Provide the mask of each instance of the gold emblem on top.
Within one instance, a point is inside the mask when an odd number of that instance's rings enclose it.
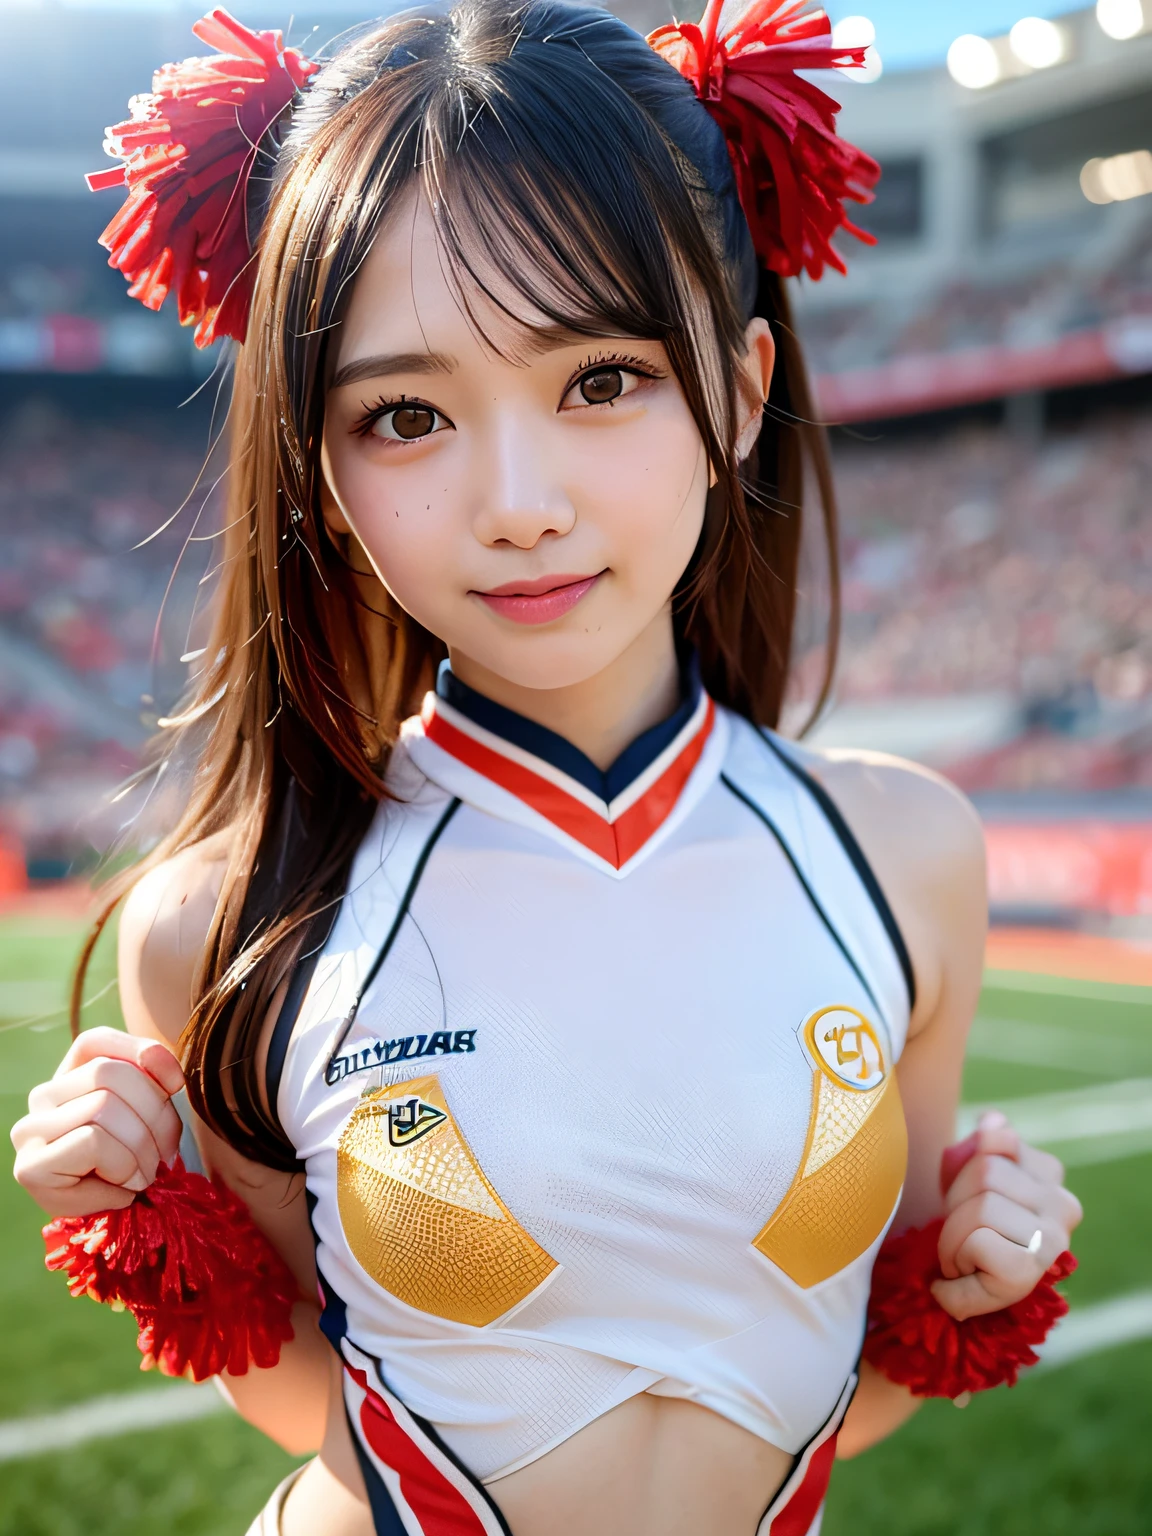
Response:
[[[345,1127],[338,1149],[338,1207],[348,1245],[360,1265],[377,1283],[406,1304],[439,1317],[476,1326],[492,1323],[526,1298],[556,1269],[556,1263],[515,1220],[487,1179],[455,1123],[437,1078],[433,1075],[364,1094]]]
[[[755,1247],[801,1286],[808,1289],[840,1271],[871,1246],[892,1214],[903,1184],[907,1157],[907,1133],[897,1081],[889,1069],[883,1034],[862,1012],[847,1005],[836,1005],[813,1012],[803,1023],[799,1034],[813,1068],[811,1109],[806,1143],[794,1182],[775,1213],[753,1241]]]
[[[886,1065],[884,1049],[877,1029],[864,1014],[846,1005],[835,1005],[819,1010],[806,1020],[803,1027],[803,1039],[813,1060],[837,1083],[859,1092],[866,1092],[878,1086],[886,1075]]]

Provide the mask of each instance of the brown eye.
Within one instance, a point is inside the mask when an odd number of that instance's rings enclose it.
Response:
[[[609,403],[619,397],[624,391],[624,382],[622,370],[609,367],[586,375],[579,383],[580,394],[587,404]]]
[[[378,435],[398,438],[402,440],[412,440],[429,435],[435,429],[436,414],[432,409],[418,405],[411,405],[398,408],[389,412],[377,423],[377,427],[387,427]]]
[[[361,435],[371,435],[386,441],[399,442],[413,442],[423,440],[453,427],[447,417],[433,407],[417,401],[388,405],[381,400],[364,425],[357,428]]]

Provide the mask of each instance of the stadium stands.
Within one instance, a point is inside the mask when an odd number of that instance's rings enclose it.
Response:
[[[799,287],[797,314],[826,420],[871,425],[835,433],[845,542],[845,634],[832,735],[920,755],[974,791],[1108,790],[1152,783],[1152,534],[1145,508],[1152,463],[1152,418],[1147,405],[1109,416],[1084,387],[1152,374],[1152,196],[1101,203],[1082,180],[1087,166],[1152,143],[1152,31],[1123,43],[1105,35],[1088,5],[1062,18],[1070,50],[1057,69],[1009,73],[988,91],[965,91],[941,67],[892,71],[864,88],[836,78],[845,132],[885,164],[877,201],[859,215],[882,238],[873,252],[853,246],[850,276]],[[0,102],[0,131],[15,145],[35,121],[35,141],[0,159],[0,848],[18,840],[45,873],[84,846],[73,829],[137,758],[155,714],[179,692],[186,625],[206,546],[195,546],[168,597],[160,647],[153,655],[153,627],[192,515],[187,511],[155,540],[135,546],[177,512],[199,470],[204,431],[162,411],[112,431],[78,400],[85,390],[119,404],[165,391],[173,406],[216,361],[195,351],[171,313],[149,315],[132,302],[94,244],[119,195],[85,193],[81,173],[100,165],[99,137],[157,62],[189,46],[186,7],[120,11],[71,7],[65,47],[52,8],[16,8],[10,19],[10,50],[24,61]],[[317,0],[294,21],[293,41],[338,35],[346,20],[339,0]],[[1077,424],[1044,428],[1042,394],[1074,386],[1082,392]],[[642,30],[666,18],[660,0],[615,0]],[[915,417],[976,405],[982,423],[938,415],[930,432]],[[244,18],[264,25],[284,22],[266,0],[253,0]],[[995,420],[1015,417],[1030,430],[1006,430]],[[108,840],[89,820],[85,837]]]
[[[13,837],[26,847],[35,873],[52,874],[72,860],[89,839],[104,844],[109,830],[94,823],[102,797],[134,766],[158,709],[178,691],[183,670],[178,665],[207,545],[192,545],[167,591],[198,500],[175,517],[195,482],[202,458],[202,434],[142,423],[120,429],[64,412],[45,399],[32,399],[0,421],[0,732],[0,842]]]
[[[838,695],[844,701],[994,697],[1008,701],[1016,724],[1001,741],[971,753],[955,747],[945,760],[952,775],[970,789],[1093,788],[1152,783],[1152,525],[1147,514],[1147,488],[1152,475],[1152,419],[1143,411],[1092,418],[1035,443],[992,426],[969,425],[921,438],[841,444],[837,458],[845,540],[845,629]]]
[[[869,420],[965,404],[1023,390],[1040,390],[1092,383],[1152,370],[1152,213],[1139,206],[1114,248],[1041,263],[1024,274],[953,278],[909,303],[896,304],[889,298],[804,310],[804,327],[822,410],[832,420]]]
[[[1141,411],[1100,417],[1052,433],[1038,446],[989,425],[961,425],[945,433],[865,442],[837,439],[837,464],[844,530],[845,628],[837,698],[848,709],[908,709],[923,729],[936,703],[960,721],[960,740],[928,753],[968,789],[1105,788],[1152,784],[1152,526],[1145,507],[1152,473],[1152,417]],[[91,821],[93,807],[134,765],[155,715],[179,690],[189,616],[209,545],[191,545],[167,602],[158,651],[154,653],[154,627],[198,500],[164,529],[186,498],[201,466],[202,436],[198,429],[178,438],[152,424],[116,430],[41,402],[22,406],[0,427],[0,825],[17,834],[44,873],[77,852],[76,822],[98,843],[108,829]],[[964,725],[965,701],[994,701],[1000,725],[992,738]]]

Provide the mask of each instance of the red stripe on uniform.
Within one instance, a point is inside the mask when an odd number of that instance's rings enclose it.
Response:
[[[360,1410],[360,1422],[366,1443],[380,1460],[398,1475],[403,1497],[418,1519],[426,1536],[485,1536],[484,1524],[461,1493],[430,1460],[397,1421],[387,1403],[372,1390],[363,1371],[346,1364],[349,1375],[366,1394]]]
[[[823,1502],[829,1485],[835,1454],[837,1437],[834,1433],[815,1450],[800,1485],[784,1507],[773,1519],[767,1536],[807,1536]]]
[[[615,867],[619,868],[638,852],[673,810],[686,783],[702,754],[714,721],[714,705],[709,698],[705,717],[698,732],[669,767],[641,797],[612,824],[616,843]]]
[[[705,717],[694,737],[650,788],[612,824],[550,780],[471,737],[434,711],[423,723],[427,738],[468,766],[516,796],[572,838],[618,870],[638,852],[669,815],[703,751],[714,721],[714,705],[709,699]]]

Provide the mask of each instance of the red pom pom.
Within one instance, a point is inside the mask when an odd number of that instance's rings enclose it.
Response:
[[[108,128],[104,148],[124,166],[87,177],[93,191],[125,183],[129,197],[99,239],[110,252],[110,265],[123,271],[130,283],[129,293],[155,311],[175,289],[181,325],[196,324],[195,343],[202,347],[225,335],[244,340],[255,276],[247,230],[246,190],[261,140],[318,66],[284,44],[279,31],[252,32],[220,8],[194,24],[192,33],[219,53],[163,66],[153,78],[153,93],[132,98],[131,119]]]
[[[874,160],[837,136],[834,122],[839,105],[796,71],[863,65],[866,49],[832,47],[830,22],[823,10],[806,11],[807,0],[754,0],[723,35],[718,34],[724,0],[709,0],[700,24],[680,23],[660,27],[647,38],[651,46],[688,79],[726,136],[742,205],[758,256],[766,267],[788,278],[804,271],[816,281],[828,264],[842,273],[847,269],[830,241],[841,227],[869,245],[876,240],[847,219],[844,199],[868,204],[881,170]]]
[[[955,1398],[1002,1384],[1014,1385],[1021,1369],[1039,1362],[1034,1349],[1069,1308],[1053,1284],[1075,1271],[1076,1259],[1067,1251],[1059,1257],[1029,1295],[1005,1309],[962,1321],[954,1320],[935,1300],[929,1286],[942,1276],[938,1262],[938,1240],[944,1222],[940,1218],[921,1229],[911,1229],[885,1242],[875,1264],[863,1357],[890,1380],[908,1387],[917,1396]]]
[[[299,1293],[294,1277],[238,1198],[220,1181],[187,1171],[178,1157],[171,1168],[162,1167],[153,1183],[126,1208],[83,1217],[58,1218],[44,1227],[47,1267],[67,1274],[71,1293],[129,1308],[140,1327],[138,1346],[145,1357],[142,1368],[158,1367],[162,1373],[201,1381],[224,1370],[242,1376],[250,1363],[267,1368],[276,1365],[282,1345],[293,1337],[290,1314]]]

